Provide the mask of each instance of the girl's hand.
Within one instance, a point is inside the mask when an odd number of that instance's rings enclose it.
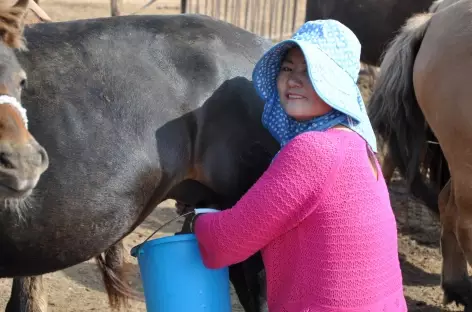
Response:
[[[190,221],[190,232],[193,233],[194,233],[195,226],[197,218],[202,215],[206,213],[200,213],[198,214],[194,214],[190,217],[192,217]]]
[[[193,220],[195,216],[195,214],[191,214],[187,216],[186,216],[184,220],[184,222],[182,228],[180,232],[176,232],[175,235],[184,234],[190,234],[194,232],[192,232],[193,226]]]

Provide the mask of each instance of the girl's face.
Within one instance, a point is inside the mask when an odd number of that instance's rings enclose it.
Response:
[[[290,49],[285,57],[282,61],[281,69],[277,78],[277,87],[282,106],[286,113],[293,118],[300,121],[309,120],[327,113],[333,109],[319,97],[313,88],[308,75],[306,62],[303,54],[299,48],[295,47]]]

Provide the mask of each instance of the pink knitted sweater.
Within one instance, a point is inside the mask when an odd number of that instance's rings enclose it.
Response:
[[[310,131],[297,136],[283,147],[268,169],[245,195],[230,209],[221,212],[202,215],[196,220],[195,231],[204,264],[210,268],[217,268],[243,261],[256,252],[261,251],[266,270],[268,306],[270,312],[402,312],[407,311],[403,290],[398,254],[396,222],[391,208],[388,190],[378,164],[379,176],[377,181],[371,169],[365,142],[357,133],[336,129],[331,129],[324,132]]]

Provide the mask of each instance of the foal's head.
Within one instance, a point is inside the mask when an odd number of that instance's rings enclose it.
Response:
[[[19,63],[14,50],[24,48],[23,27],[24,19],[28,6],[28,0],[19,0],[14,6],[0,10],[0,143],[0,200],[15,199],[23,199],[30,195],[41,175],[48,168],[48,156],[44,148],[39,144],[28,130],[28,123],[26,111],[21,104],[21,92],[26,85],[27,75]]]

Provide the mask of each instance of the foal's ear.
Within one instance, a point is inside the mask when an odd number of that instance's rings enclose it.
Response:
[[[0,37],[6,45],[12,48],[19,49],[25,48],[23,33],[24,25],[24,19],[28,8],[29,0],[18,0],[16,4],[10,8],[6,9],[4,8],[0,10]]]

